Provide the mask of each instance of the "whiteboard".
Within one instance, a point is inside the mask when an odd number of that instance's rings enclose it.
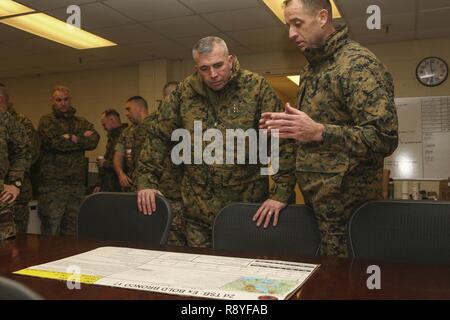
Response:
[[[395,152],[389,157],[385,159],[385,168],[390,170],[392,179],[425,179],[434,180],[447,179],[450,175],[450,97],[418,97],[416,98],[398,98],[395,100],[397,108],[399,127],[399,146]]]

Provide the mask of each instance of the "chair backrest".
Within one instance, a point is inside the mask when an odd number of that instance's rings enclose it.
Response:
[[[213,247],[217,249],[237,251],[248,251],[260,253],[291,254],[296,254],[306,256],[314,256],[318,254],[321,239],[318,227],[313,211],[309,207],[301,205],[290,205],[281,212],[277,226],[273,228],[272,223],[266,230],[262,227],[257,227],[252,218],[257,211],[261,204],[249,203],[235,203],[227,206],[220,211],[216,217],[213,228]]]
[[[0,276],[0,300],[43,300],[39,295],[16,281],[6,278]]]
[[[78,219],[78,237],[104,240],[131,241],[141,242],[151,244],[166,244],[168,236],[172,217],[169,203],[163,197],[157,196],[156,201],[157,211],[151,215],[145,215],[139,212],[137,205],[137,197],[135,193],[106,193],[97,193],[87,197],[81,206]]]
[[[398,262],[441,263],[450,263],[450,202],[420,201],[373,201],[364,204],[354,212],[349,224],[349,242],[353,256],[357,258]]]

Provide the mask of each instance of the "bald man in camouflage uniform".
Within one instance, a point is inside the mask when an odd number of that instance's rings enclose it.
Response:
[[[29,151],[30,143],[24,128],[15,118],[6,111],[7,102],[7,93],[5,88],[0,88],[0,187],[0,240],[4,240],[14,236],[16,232],[15,227],[13,209],[14,202],[20,194],[20,190],[26,170],[29,168],[31,159]]]
[[[79,208],[84,198],[87,172],[87,165],[85,157],[85,151],[95,149],[99,140],[99,136],[93,125],[84,118],[76,116],[76,109],[72,107],[70,90],[62,85],[53,89],[51,97],[53,112],[41,118],[38,129],[41,145],[40,179],[39,192],[40,190],[38,211],[41,219],[41,230],[44,235],[76,235],[78,214]]]
[[[334,28],[332,24],[331,7],[329,1],[317,0],[290,0],[285,2],[284,14],[289,30],[289,37],[294,40],[309,62],[300,73],[300,83],[297,109],[287,106],[284,114],[264,114],[261,122],[262,128],[279,129],[281,138],[297,139],[298,145],[296,173],[298,181],[306,202],[314,209],[322,236],[321,255],[344,257],[348,255],[347,238],[349,219],[354,210],[365,201],[382,198],[382,175],[384,159],[396,149],[398,142],[398,127],[394,96],[393,80],[386,68],[372,52],[348,38],[348,31],[346,27]]]
[[[138,206],[145,213],[152,213],[156,209],[154,201],[155,194],[161,189],[160,180],[164,170],[164,161],[170,153],[172,131],[180,128],[186,129],[194,136],[194,121],[202,121],[203,131],[210,129],[218,129],[225,138],[227,129],[258,129],[258,121],[263,111],[282,111],[282,104],[273,90],[264,78],[241,68],[236,57],[230,56],[225,41],[216,37],[208,37],[200,40],[194,48],[193,53],[197,71],[183,81],[159,109],[157,123],[142,152],[139,163],[138,192]],[[181,191],[184,207],[184,218],[186,222],[186,235],[189,246],[202,247],[211,247],[212,226],[217,213],[227,204],[235,202],[264,202],[261,207],[262,211],[277,215],[284,206],[292,192],[294,183],[290,172],[293,168],[286,167],[284,163],[280,163],[280,170],[274,177],[276,184],[269,193],[268,177],[260,174],[261,164],[201,164],[184,164],[184,174],[181,184]],[[288,140],[280,145],[280,154],[293,154],[294,148]],[[195,150],[194,139],[191,139],[191,151]],[[246,157],[249,153],[249,146],[246,142]],[[202,153],[207,143],[203,142]],[[194,160],[195,154],[188,154]]]

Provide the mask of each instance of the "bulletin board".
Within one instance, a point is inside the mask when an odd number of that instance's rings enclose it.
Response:
[[[399,145],[396,151],[389,157],[385,159],[385,168],[391,170],[391,176],[394,180],[409,179],[419,179],[434,180],[447,179],[450,175],[450,97],[419,97],[415,98],[396,98],[396,103],[399,122]]]

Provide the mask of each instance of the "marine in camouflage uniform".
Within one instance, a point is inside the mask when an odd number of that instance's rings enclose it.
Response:
[[[134,169],[134,163],[132,155],[133,155],[133,147],[135,135],[135,131],[137,127],[137,124],[130,124],[127,128],[123,130],[114,148],[115,152],[119,152],[125,155],[125,159],[124,164],[122,169],[127,176],[131,179],[133,175]],[[134,187],[132,186],[130,187],[121,187],[121,191],[126,192],[130,192],[134,191]]]
[[[382,198],[382,175],[384,158],[389,155],[396,149],[398,142],[398,127],[394,96],[393,80],[386,68],[372,52],[348,38],[348,29],[344,26],[336,29],[332,26],[330,16],[320,9],[332,10],[324,1],[307,2],[298,0],[285,3],[285,16],[290,38],[295,41],[309,62],[300,73],[300,80],[298,102],[298,110],[287,110],[298,118],[291,123],[283,122],[287,126],[298,126],[294,135],[286,134],[287,138],[292,137],[298,140],[296,167],[296,175],[306,203],[312,207],[316,215],[322,237],[321,255],[344,257],[348,255],[348,223],[351,215],[358,206],[367,201]],[[300,130],[305,130],[307,124],[320,130],[310,129],[309,136]],[[300,25],[298,17],[303,17],[304,22]],[[274,122],[269,121],[268,126],[274,126]],[[308,8],[312,3],[317,6]],[[317,131],[319,138],[313,133]],[[310,35],[315,34],[316,40]]]
[[[163,103],[158,112],[158,118],[153,130],[142,151],[139,163],[137,180],[138,190],[151,189],[161,190],[160,182],[164,171],[164,164],[170,151],[172,132],[179,128],[187,129],[194,138],[194,122],[201,121],[203,126],[203,132],[211,128],[220,130],[223,136],[226,137],[226,129],[258,130],[261,113],[267,111],[283,111],[283,105],[273,90],[263,77],[240,68],[238,60],[234,57],[231,77],[222,90],[216,92],[205,85],[199,73],[195,73],[181,82],[168,100]],[[211,164],[184,164],[184,174],[181,184],[181,193],[184,206],[184,218],[186,222],[186,235],[189,246],[211,247],[212,227],[216,214],[227,204],[235,202],[261,202],[267,199],[269,195],[268,177],[260,174],[261,165]],[[290,161],[280,162],[280,171],[273,177],[276,183],[270,193],[270,199],[286,203],[293,190],[295,181],[292,177],[293,166],[289,167]],[[294,157],[294,144],[288,141],[280,142],[280,153]],[[191,140],[191,159],[194,159],[194,139]],[[246,156],[250,153],[246,143]],[[203,150],[209,143],[203,142]]]
[[[168,201],[171,207],[172,215],[172,222],[169,235],[168,242],[169,245],[181,246],[186,245],[185,228],[184,221],[182,217],[183,213],[183,205],[181,197],[181,192],[180,188],[183,175],[183,168],[181,165],[177,166],[173,164],[169,156],[164,159],[163,167],[164,167],[159,183],[159,189],[164,196]],[[137,127],[133,149],[133,159],[135,159],[134,167],[138,168],[138,161],[143,147],[150,143],[147,139],[151,139],[151,132],[153,127],[157,122],[157,112],[151,114]],[[132,180],[137,184],[138,176],[138,171],[136,170]],[[148,156],[144,153],[143,157],[147,158]]]
[[[0,110],[0,193],[4,192],[4,184],[12,185],[15,182],[22,182],[24,177],[25,172],[30,165],[30,155],[29,150],[30,142],[24,128],[14,117],[4,110]],[[14,236],[16,232],[13,214],[13,204],[9,204],[0,202],[0,241]]]
[[[107,135],[108,138],[105,151],[104,158],[105,161],[102,167],[99,168],[99,172],[97,184],[102,192],[121,192],[121,187],[116,174],[113,167],[113,158],[115,150],[115,147],[123,131],[128,128],[128,124],[122,124],[121,126],[111,130]]]
[[[16,231],[19,233],[26,233],[29,219],[29,203],[32,199],[33,193],[30,175],[30,168],[27,168],[22,185],[21,192],[16,201],[16,204],[14,208],[14,219],[16,226]],[[31,121],[26,117],[16,112],[12,104],[8,105],[8,112],[16,118],[16,120],[24,126],[28,139],[31,143],[29,152],[31,155],[30,167],[38,161],[40,152],[40,147],[38,134]]]
[[[56,235],[75,235],[77,231],[77,222],[79,207],[84,198],[87,170],[87,163],[85,157],[85,150],[95,150],[99,140],[99,136],[92,124],[85,119],[75,115],[76,109],[70,106],[66,112],[59,111],[54,104],[52,113],[41,117],[38,130],[41,142],[41,157],[39,194],[39,214],[42,223],[41,230],[43,234]],[[67,89],[53,90],[62,94]],[[74,136],[78,139],[76,143],[71,140]],[[64,135],[71,135],[68,140]],[[91,135],[85,135],[88,131]]]

